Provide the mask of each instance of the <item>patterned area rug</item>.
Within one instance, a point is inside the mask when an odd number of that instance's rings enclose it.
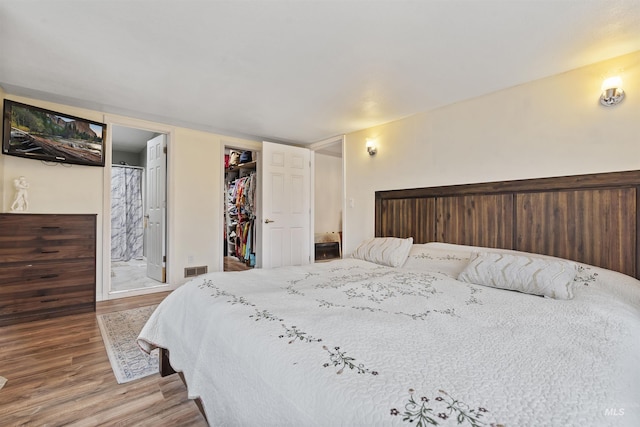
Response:
[[[109,359],[116,378],[120,384],[148,376],[158,372],[158,350],[154,350],[149,356],[138,347],[136,340],[145,323],[158,305],[154,305],[100,315],[97,316],[98,322]]]

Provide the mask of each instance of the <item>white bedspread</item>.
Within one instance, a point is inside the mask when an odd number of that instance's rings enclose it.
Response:
[[[200,397],[212,426],[457,426],[477,426],[498,423],[510,426],[640,426],[640,283],[630,277],[594,267],[584,267],[575,283],[575,299],[562,301],[459,282],[452,278],[464,265],[469,248],[444,245],[424,245],[403,268],[396,269],[351,259],[300,267],[210,274],[198,277],[175,291],[161,303],[140,334],[139,343],[147,352],[156,346],[169,349],[172,367],[184,373],[191,397]]]

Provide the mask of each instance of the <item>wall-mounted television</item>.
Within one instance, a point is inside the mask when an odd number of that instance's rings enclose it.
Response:
[[[94,166],[104,166],[104,143],[106,135],[106,124],[96,122],[32,106],[9,100],[4,101],[3,139],[2,150],[3,154],[45,161]]]

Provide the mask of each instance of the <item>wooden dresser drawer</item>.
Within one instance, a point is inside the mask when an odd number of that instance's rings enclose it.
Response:
[[[95,236],[96,218],[92,215],[56,215],[34,214],[5,214],[0,216],[0,263],[6,263],[62,259],[95,258],[95,250],[96,240]]]
[[[71,259],[86,258],[95,259],[95,239],[85,235],[77,239],[57,240],[52,240],[34,237],[28,240],[24,239],[14,240],[6,240],[0,239],[0,262],[5,263],[9,263],[31,261],[66,260]]]
[[[34,289],[49,289],[90,282],[93,283],[95,279],[95,268],[93,259],[87,260],[59,262],[43,262],[30,264],[26,263],[7,265],[0,267],[0,299],[16,292],[25,292]]]
[[[74,239],[82,236],[86,237],[95,227],[96,215],[72,214],[8,214],[4,215],[0,215],[0,240],[4,237],[27,238],[31,236],[47,238],[70,238]]]
[[[54,310],[61,310],[68,306],[79,305],[94,305],[94,293],[86,289],[66,290],[63,294],[34,297],[15,299],[11,301],[0,300],[0,320],[4,317],[18,317],[21,315],[29,315],[40,312]]]
[[[71,214],[0,214],[0,326],[76,313],[95,311],[96,281],[96,215]]]

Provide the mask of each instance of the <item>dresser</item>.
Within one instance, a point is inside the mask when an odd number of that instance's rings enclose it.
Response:
[[[66,315],[95,311],[96,289],[96,214],[20,214],[8,213],[0,215],[0,326]]]

